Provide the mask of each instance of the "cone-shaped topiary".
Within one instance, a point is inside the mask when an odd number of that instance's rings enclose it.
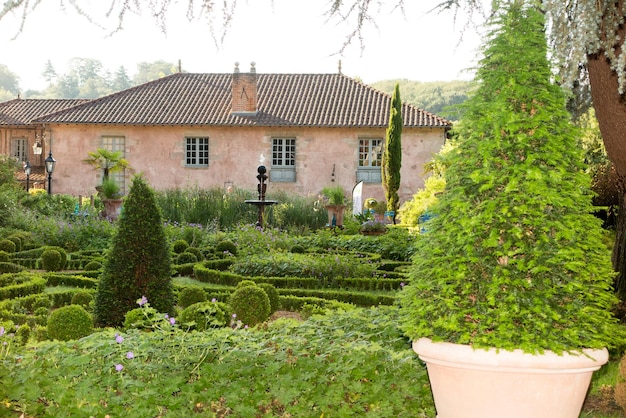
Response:
[[[150,303],[158,312],[173,313],[174,299],[171,278],[171,267],[170,250],[166,240],[161,214],[157,205],[153,191],[142,177],[135,176],[126,200],[122,214],[118,222],[118,230],[112,240],[111,247],[107,255],[96,293],[94,310],[97,324],[101,326],[121,326],[127,312],[137,307],[137,300],[145,296]]]
[[[446,174],[446,188],[434,210],[436,215],[419,241],[410,283],[400,294],[402,329],[413,341],[421,337],[484,348],[491,347],[535,353],[550,350],[557,352],[610,346],[617,336],[611,311],[616,299],[611,288],[613,277],[609,252],[601,239],[600,221],[591,215],[591,195],[576,132],[565,107],[565,98],[561,88],[553,83],[544,34],[544,16],[535,7],[519,2],[498,12],[476,74],[477,90],[466,103],[464,118],[458,126],[458,147],[451,153]]]
[[[400,186],[401,178],[401,164],[402,156],[401,139],[403,122],[402,115],[402,104],[400,96],[399,84],[396,83],[392,97],[390,108],[390,113],[389,124],[386,133],[386,137],[382,159],[382,167],[381,171],[383,188],[385,192],[385,197],[387,201],[387,211],[394,212],[393,217],[393,222],[395,223],[396,212],[399,210],[399,199],[398,190]]]

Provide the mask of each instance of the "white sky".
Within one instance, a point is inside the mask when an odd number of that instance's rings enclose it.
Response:
[[[377,21],[378,29],[373,28],[367,32],[363,54],[357,42],[349,47],[342,57],[334,54],[339,50],[351,28],[345,23],[326,22],[323,12],[327,9],[329,0],[274,0],[273,11],[270,0],[240,0],[233,23],[222,46],[216,46],[203,19],[190,22],[185,18],[186,0],[173,6],[167,20],[167,35],[161,32],[154,19],[147,13],[143,16],[127,15],[123,30],[108,37],[116,23],[116,16],[105,23],[105,11],[92,13],[107,29],[102,29],[76,14],[69,6],[62,11],[61,0],[43,0],[41,6],[27,18],[25,30],[12,41],[17,32],[19,16],[8,16],[0,22],[0,62],[19,76],[21,89],[44,89],[45,81],[41,75],[47,60],[51,61],[57,73],[64,73],[69,60],[76,57],[98,59],[111,73],[123,65],[131,77],[136,73],[136,63],[162,60],[175,63],[181,60],[183,70],[190,72],[231,73],[237,61],[242,71],[247,71],[254,60],[258,73],[336,73],[341,58],[343,74],[359,77],[366,83],[401,78],[417,81],[445,81],[461,79],[469,80],[473,75],[466,70],[475,65],[479,36],[473,31],[467,29],[460,44],[462,21],[455,24],[452,13],[426,14],[438,0],[407,0],[406,15],[383,8]],[[92,9],[109,5],[110,0],[84,0]]]

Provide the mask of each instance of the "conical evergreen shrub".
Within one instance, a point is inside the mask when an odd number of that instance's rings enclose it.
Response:
[[[153,308],[160,312],[173,314],[174,298],[171,277],[171,265],[170,252],[163,227],[163,221],[152,190],[142,177],[135,176],[123,208],[122,214],[118,222],[118,230],[112,240],[111,247],[108,252],[96,293],[94,310],[97,324],[101,326],[119,326],[123,324],[125,313],[137,307],[137,300],[145,296]]]
[[[609,252],[602,241],[600,222],[591,213],[591,196],[588,179],[583,170],[583,154],[577,143],[577,133],[566,110],[564,93],[552,80],[544,31],[544,17],[535,2],[516,1],[497,11],[476,75],[476,91],[467,102],[463,119],[457,128],[458,146],[451,154],[446,174],[446,188],[433,211],[437,214],[429,223],[427,232],[420,238],[410,282],[400,295],[403,330],[413,341],[421,337],[485,348],[520,349],[533,353],[551,350],[556,352],[610,346],[617,336],[611,311],[616,299],[611,288],[613,275]]]

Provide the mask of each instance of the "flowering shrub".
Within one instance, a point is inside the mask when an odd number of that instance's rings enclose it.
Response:
[[[371,219],[361,224],[360,229],[361,232],[386,232],[387,230],[387,223],[383,221],[380,221],[375,219]]]

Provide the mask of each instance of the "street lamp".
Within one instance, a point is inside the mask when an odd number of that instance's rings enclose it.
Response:
[[[52,173],[54,172],[56,161],[52,156],[52,152],[50,152],[48,157],[44,160],[46,172],[48,173],[48,194],[51,194],[51,187]]]
[[[29,187],[30,185],[29,180],[32,169],[31,165],[30,164],[27,160],[24,166],[24,172],[26,176],[26,189],[27,193],[29,191]]]

